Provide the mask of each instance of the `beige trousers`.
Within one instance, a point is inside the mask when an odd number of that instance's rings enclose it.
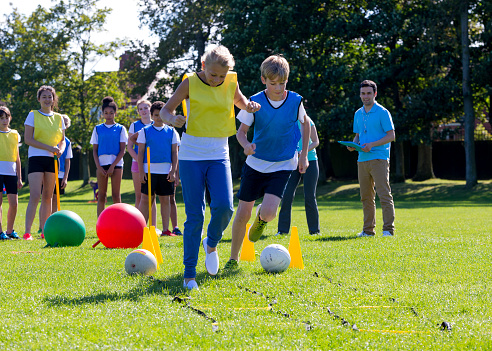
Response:
[[[394,234],[394,223],[395,215],[394,204],[389,181],[389,161],[381,159],[358,162],[358,178],[360,186],[360,191],[361,201],[363,205],[363,212],[364,218],[363,231],[368,234],[375,234],[376,216],[376,209],[375,198],[376,192],[379,198],[382,210],[383,220],[383,231],[388,231]]]

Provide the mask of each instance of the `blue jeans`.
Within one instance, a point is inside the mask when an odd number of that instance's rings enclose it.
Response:
[[[215,248],[222,237],[223,232],[227,227],[232,217],[234,211],[233,202],[233,193],[231,169],[229,160],[213,160],[195,161],[179,160],[179,169],[185,206],[186,220],[184,224],[183,237],[184,252],[183,263],[185,265],[184,278],[195,278],[196,274],[196,268],[201,242],[201,236],[204,222],[205,210],[205,188],[207,185],[211,198],[211,202],[210,206],[211,216],[207,231],[208,246]]]

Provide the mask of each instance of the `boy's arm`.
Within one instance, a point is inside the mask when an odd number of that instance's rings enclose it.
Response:
[[[248,101],[248,100],[242,93],[239,88],[238,84],[235,92],[234,103],[237,107],[250,113],[253,113],[257,111],[262,107],[259,103],[252,101]]]
[[[138,156],[137,159],[141,183],[145,183],[146,179],[147,179],[146,176],[145,171],[143,168],[143,164],[144,156],[146,152],[146,144],[142,143],[138,143],[139,148],[138,152]]]
[[[138,136],[138,133],[132,133],[134,134],[129,134],[128,142],[127,146],[127,150],[133,160],[137,160],[138,155],[137,154],[133,148],[133,145],[136,144],[136,140]]]
[[[22,180],[21,164],[19,150],[18,148],[17,153],[16,168],[17,178],[18,180],[17,185],[18,189],[22,188],[23,185]]]
[[[308,148],[310,136],[310,127],[309,120],[304,116],[305,117],[303,122],[301,122],[302,134],[302,148],[301,152],[299,156],[299,171],[301,174],[306,172],[306,170],[309,165],[307,158]]]
[[[237,139],[240,145],[243,147],[245,156],[246,155],[252,155],[255,153],[256,145],[251,143],[247,140],[247,133],[249,129],[249,126],[243,123],[242,122],[236,134]]]
[[[176,178],[177,170],[178,161],[177,163],[178,155],[178,148],[177,144],[172,144],[171,156],[172,162],[171,169],[168,176],[168,181],[170,182],[174,182]]]
[[[169,124],[175,127],[181,127],[185,124],[186,120],[185,116],[179,115],[174,115],[176,109],[183,101],[189,97],[189,80],[185,78],[178,87],[175,92],[161,110],[159,115],[165,124]]]

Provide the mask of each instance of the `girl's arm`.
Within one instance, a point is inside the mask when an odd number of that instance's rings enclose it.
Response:
[[[243,95],[239,88],[239,85],[237,85],[234,99],[234,103],[237,107],[250,113],[253,113],[257,111],[261,108],[261,105],[256,102],[250,101]]]
[[[146,144],[144,143],[138,143],[139,148],[137,158],[138,166],[139,170],[140,178],[141,183],[145,183],[146,179],[147,179],[145,171],[143,168],[143,164],[144,156],[146,152]]]
[[[126,151],[126,143],[124,142],[120,142],[120,150],[116,158],[113,162],[110,167],[110,169],[114,170],[115,167],[118,163],[123,157]],[[112,173],[107,172],[111,175]]]
[[[56,156],[60,157],[63,153],[65,149],[66,145],[65,140],[65,130],[62,130],[62,139],[60,143],[58,143],[58,147],[60,151],[59,152],[60,154]]]
[[[23,185],[22,180],[21,163],[19,151],[19,149],[18,147],[17,153],[16,168],[17,178],[18,180],[17,185],[18,189],[22,188]]]
[[[135,139],[133,138],[134,136],[138,136],[138,133],[129,133],[128,143],[127,146],[127,150],[130,155],[132,158],[132,159],[136,161],[138,157],[138,156],[133,147],[136,143],[136,137],[135,138]]]
[[[70,158],[66,158],[65,161],[65,165],[64,176],[62,180],[60,188],[63,189],[66,187],[68,180],[68,176],[70,168],[71,163],[71,159]]]
[[[34,128],[33,126],[25,125],[25,127],[24,140],[27,145],[32,146],[36,148],[45,150],[50,152],[59,156],[61,155],[60,150],[58,146],[50,146],[46,144],[40,142],[35,139],[34,138]],[[64,140],[63,138],[63,142],[64,144]]]
[[[302,121],[301,123],[302,133],[302,147],[301,152],[299,156],[299,173],[305,173],[307,168],[309,165],[307,158],[307,152],[310,136],[310,127],[308,119],[307,119],[305,115],[303,123]]]
[[[313,124],[310,129],[310,134],[311,144],[309,144],[308,151],[308,152],[312,150],[318,146],[319,144],[319,139],[315,125]],[[309,119],[308,120],[309,122]]]
[[[93,156],[96,167],[102,174],[106,176],[107,175],[107,171],[102,168],[99,161],[98,154],[98,144],[93,144]]]
[[[249,129],[249,126],[243,123],[242,122],[236,134],[237,139],[241,146],[243,147],[245,156],[246,155],[251,155],[255,153],[256,145],[251,143],[247,140],[247,133]]]
[[[189,97],[189,80],[185,79],[178,87],[175,92],[165,105],[160,112],[160,116],[164,123],[172,125],[175,127],[181,127],[185,124],[186,120],[185,116],[179,115],[174,115],[176,109],[183,101]]]

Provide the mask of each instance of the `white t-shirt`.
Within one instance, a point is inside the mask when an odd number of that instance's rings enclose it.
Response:
[[[68,146],[67,153],[65,159],[65,160],[73,158],[73,154],[71,144],[69,148]],[[59,169],[58,178],[62,179],[63,178],[65,174],[65,170]]]
[[[150,163],[150,174],[169,174],[171,169],[172,165],[171,163],[164,162],[162,163]],[[145,144],[146,142],[145,132],[141,129],[138,133],[137,143]],[[172,144],[180,144],[179,135],[173,127],[173,133]],[[148,171],[148,166],[146,161],[146,157],[144,157],[144,161],[143,166],[144,172],[147,173]],[[161,130],[165,127],[159,127],[153,126],[157,130]]]
[[[100,155],[98,156],[99,160],[99,162],[101,166],[110,165],[115,161],[116,157],[116,155],[109,154],[103,154],[105,155]],[[120,143],[123,142],[126,144],[128,141],[128,136],[126,128],[123,125],[122,128],[120,135]],[[97,144],[98,144],[98,135],[96,131],[96,127],[94,127],[90,142],[92,145]],[[117,164],[116,166],[123,166],[123,157]],[[105,127],[110,128],[115,124],[110,125],[104,124]]]
[[[15,176],[17,175],[16,170],[16,162],[6,161],[0,161],[0,174],[3,175]],[[21,142],[21,138],[20,133],[18,137],[18,142],[20,143]],[[6,132],[0,131],[0,133],[9,133],[7,132]],[[10,128],[9,131],[10,133]],[[0,186],[2,185],[1,183]]]
[[[29,146],[28,151],[28,157],[39,156],[43,156],[54,157],[54,154],[46,150],[38,148],[31,146]],[[32,110],[28,115],[26,119],[24,124],[30,126],[35,127],[34,122],[34,114]],[[51,114],[46,114],[38,110],[39,113],[46,116],[53,116],[54,112],[49,113]],[[62,130],[65,130],[66,128],[63,118],[61,119],[62,123]]]
[[[272,162],[263,160],[257,158],[252,155],[247,156],[246,160],[246,164],[257,171],[263,173],[270,173],[283,170],[293,170],[297,169],[298,161],[298,153],[296,152],[293,158],[289,160],[276,162]],[[254,114],[246,112],[245,110],[241,110],[236,118],[242,123],[249,126],[253,125],[254,119]],[[303,124],[306,114],[302,101],[299,108],[298,116],[298,120]],[[268,99],[271,105],[275,108],[277,108],[282,105],[285,99],[279,101],[275,101]]]
[[[193,161],[204,160],[228,160],[229,156],[228,137],[198,137],[183,133],[182,136],[178,157],[179,160],[189,160]],[[190,108],[189,99],[186,99],[187,109],[189,112]]]

